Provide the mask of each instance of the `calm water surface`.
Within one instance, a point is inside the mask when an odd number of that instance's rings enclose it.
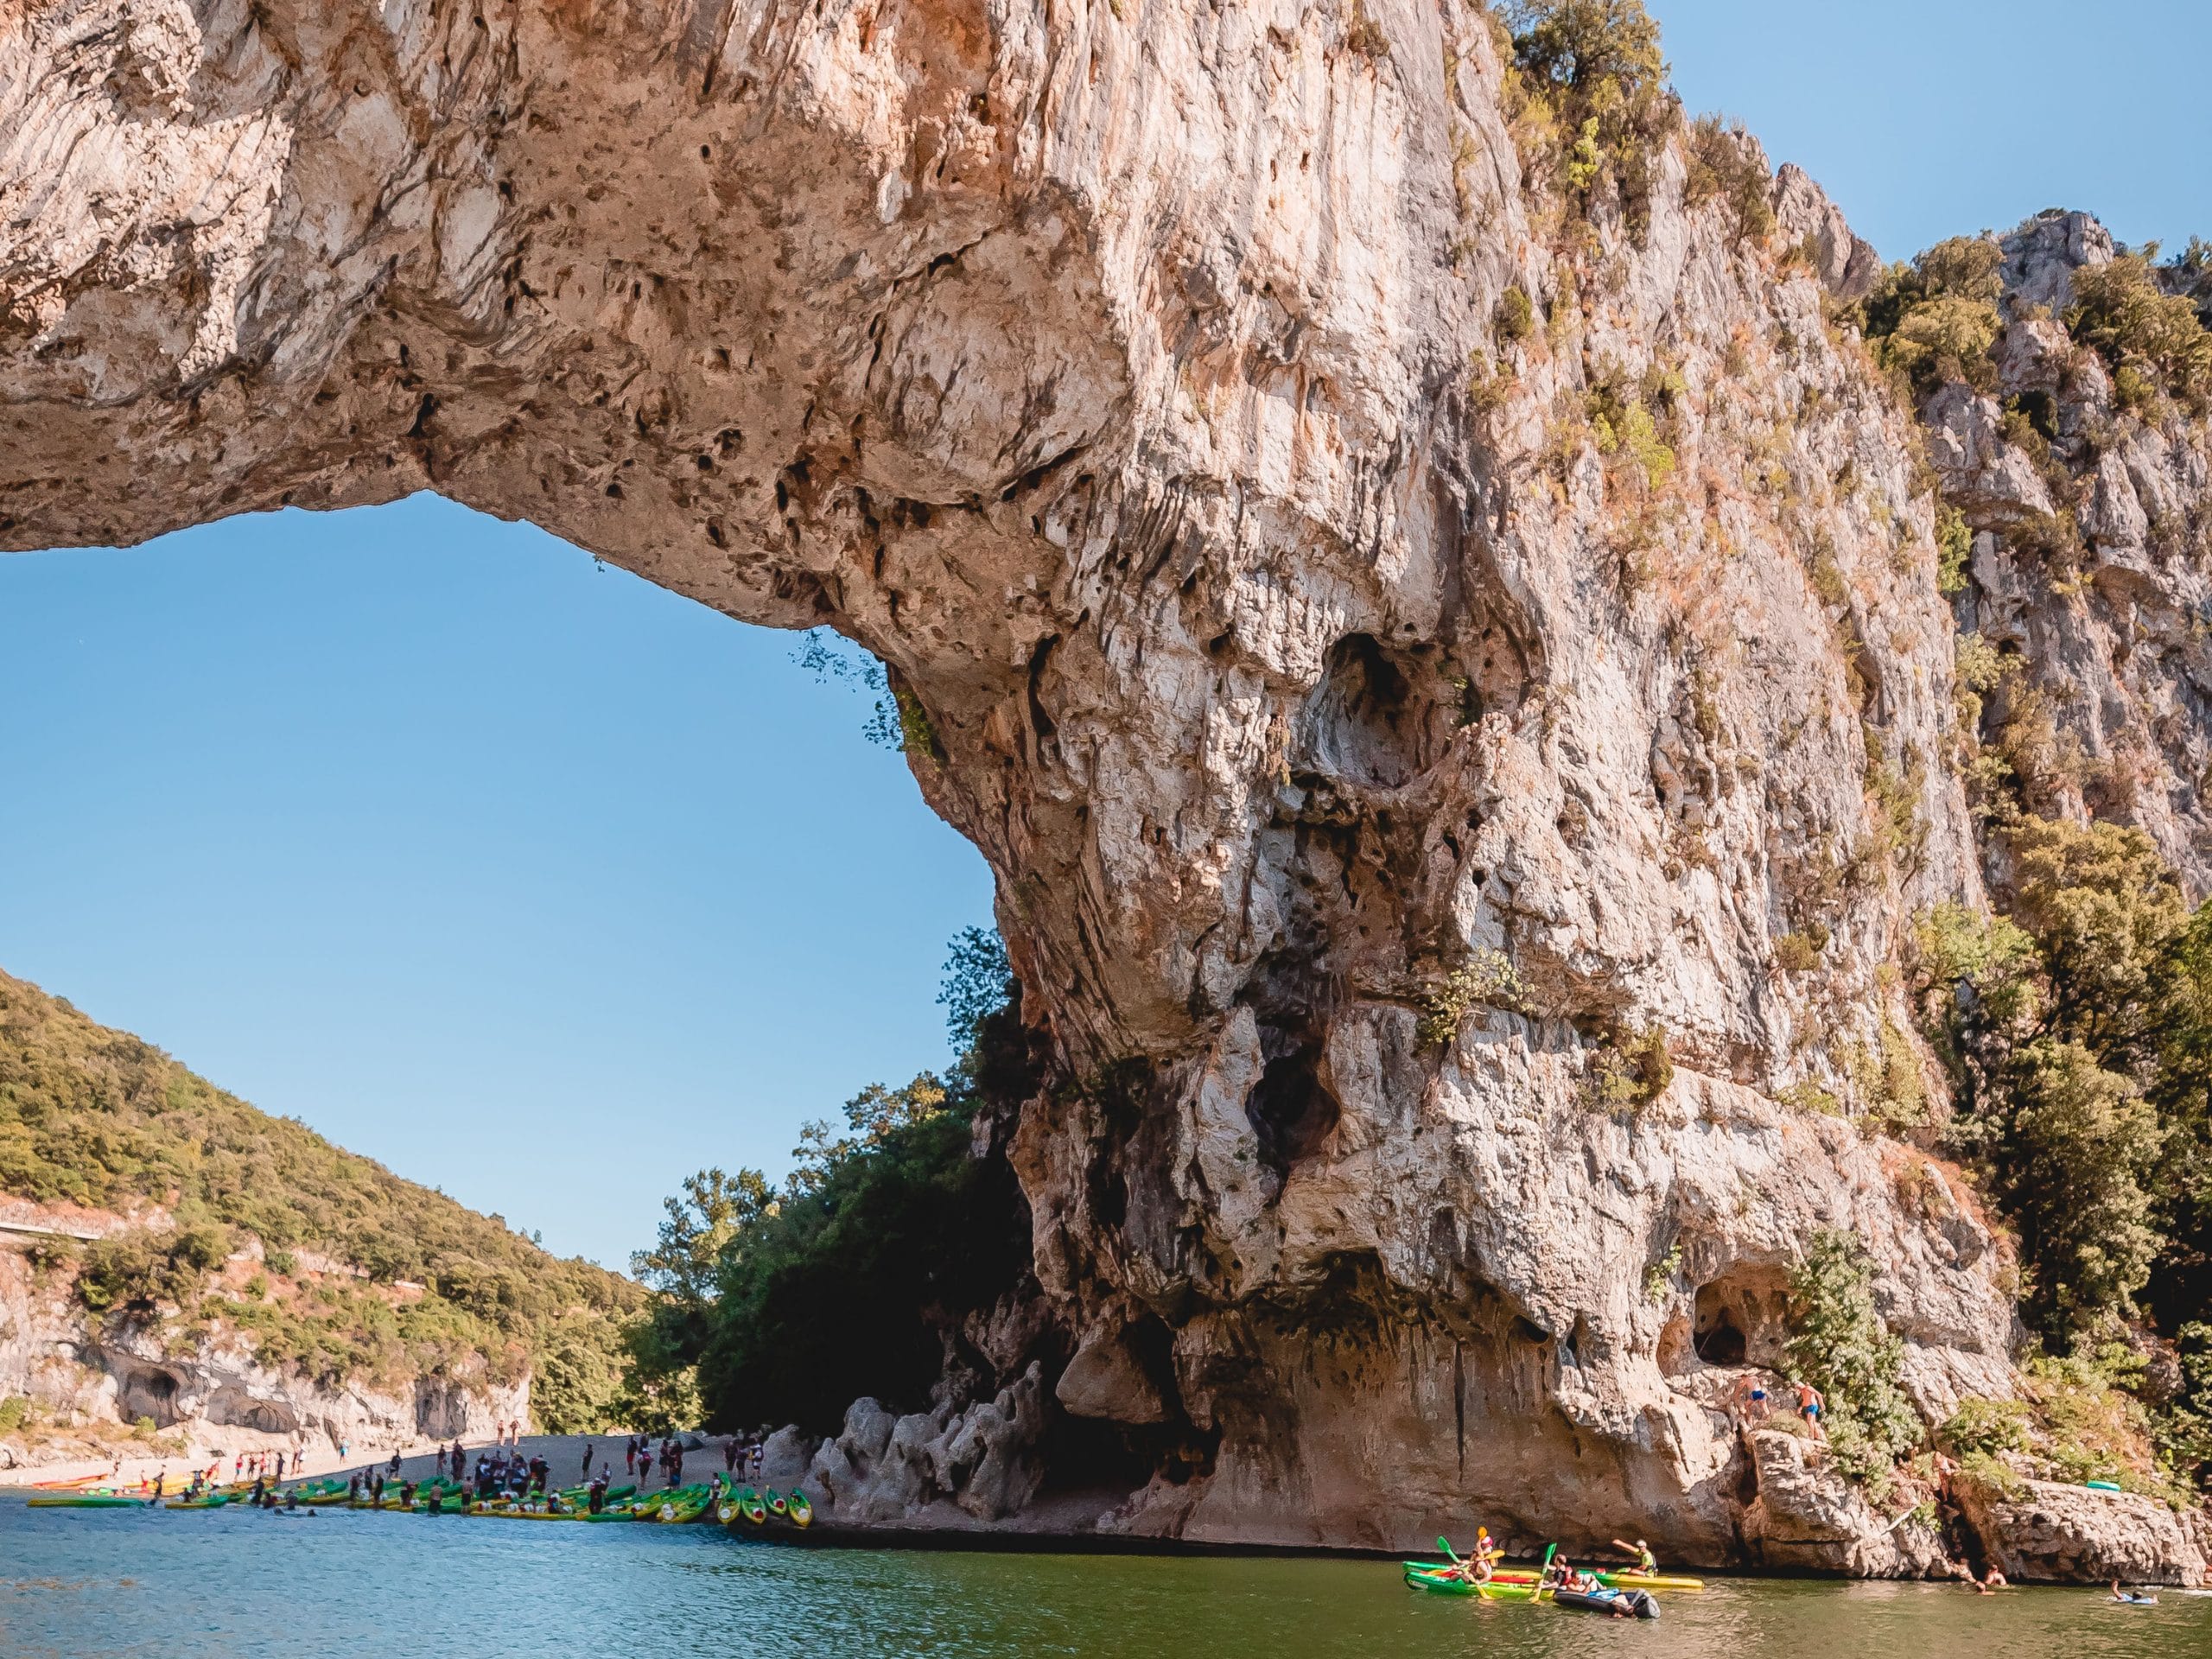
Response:
[[[1931,1586],[1717,1580],[1703,1595],[1667,1597],[1659,1623],[1613,1622],[1573,1611],[1425,1597],[1404,1589],[1389,1564],[1334,1560],[1032,1556],[801,1548],[729,1538],[715,1527],[545,1525],[327,1510],[298,1520],[243,1512],[28,1510],[18,1494],[0,1494],[0,1655],[9,1659],[145,1655],[168,1659],[482,1659],[631,1649],[642,1654],[861,1659],[920,1655],[1000,1659],[1057,1655],[1184,1655],[1197,1659],[1611,1655],[1895,1659],[2203,1658],[2212,1655],[2212,1599],[2169,1593],[2157,1609],[2118,1609],[2090,1590],[2018,1590],[1992,1599]]]

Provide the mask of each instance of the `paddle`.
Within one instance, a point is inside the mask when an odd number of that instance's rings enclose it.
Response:
[[[1542,1568],[1547,1571],[1557,1548],[1556,1541],[1548,1545],[1543,1557]],[[1544,1589],[1542,1580],[1542,1573],[1540,1570],[1538,1583],[1535,1594],[1531,1597],[1532,1601],[1541,1600]]]
[[[1440,1535],[1436,1540],[1438,1546],[1453,1565],[1459,1565],[1460,1560],[1446,1536]]]

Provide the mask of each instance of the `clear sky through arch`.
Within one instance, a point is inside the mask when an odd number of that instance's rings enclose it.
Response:
[[[975,852],[927,811],[899,758],[863,742],[864,700],[794,665],[794,637],[747,627],[609,568],[549,536],[420,498],[374,512],[242,517],[131,550],[0,556],[0,964],[160,1045],[222,1084],[570,1250],[618,1266],[652,1234],[660,1198],[702,1163],[785,1167],[798,1128],[874,1079],[897,1081],[946,1058],[936,982],[950,934],[989,918],[988,875]],[[2055,206],[2089,209],[2129,242],[2212,234],[2202,66],[2212,61],[2212,4],[2043,0],[1654,0],[1676,82],[1692,111],[1725,111],[1822,181],[1887,258]]]
[[[704,1163],[785,1168],[799,1127],[875,1079],[899,1081],[947,1058],[938,981],[951,934],[990,918],[990,880],[977,853],[927,810],[901,758],[863,741],[867,701],[790,660],[800,636],[747,626],[593,559],[556,537],[423,495],[384,509],[239,517],[131,548],[0,557],[0,965],[160,1046],[222,1085],[573,1252],[618,1267],[652,1237],[661,1198]]]

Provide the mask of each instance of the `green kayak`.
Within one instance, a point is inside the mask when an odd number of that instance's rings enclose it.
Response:
[[[1416,1563],[1407,1563],[1403,1571],[1407,1586],[1433,1594],[1479,1598],[1487,1600],[1531,1601],[1541,1599],[1542,1592],[1535,1586],[1502,1584],[1491,1581],[1472,1581],[1455,1576],[1447,1576],[1433,1567]]]
[[[61,1496],[35,1496],[27,1500],[28,1507],[101,1509],[150,1507],[161,1501],[151,1497],[137,1497],[109,1494],[86,1494]]]
[[[810,1526],[813,1516],[813,1509],[810,1502],[801,1490],[794,1487],[788,1496],[787,1503],[789,1516],[795,1525],[803,1528]]]

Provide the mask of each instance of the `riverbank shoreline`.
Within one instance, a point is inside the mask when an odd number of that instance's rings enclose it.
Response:
[[[309,1446],[296,1465],[289,1446],[273,1438],[248,1432],[230,1446],[195,1446],[182,1455],[98,1459],[22,1465],[0,1471],[0,1492],[35,1490],[43,1484],[108,1476],[116,1485],[135,1485],[162,1476],[170,1493],[181,1489],[197,1472],[220,1460],[222,1478],[228,1481],[234,1457],[286,1453],[285,1482],[359,1473],[366,1478],[381,1471],[391,1479],[420,1481],[437,1472],[440,1452],[454,1442],[422,1439],[366,1448]],[[628,1478],[620,1462],[625,1433],[584,1435],[522,1434],[515,1447],[524,1459],[545,1456],[558,1486],[582,1484],[584,1447],[593,1448],[592,1467],[608,1466],[619,1480]],[[721,1443],[718,1438],[703,1449],[686,1450],[688,1470],[695,1478],[722,1469]],[[468,1465],[494,1446],[493,1441],[461,1440]],[[396,1473],[390,1464],[395,1452],[401,1459]]]

